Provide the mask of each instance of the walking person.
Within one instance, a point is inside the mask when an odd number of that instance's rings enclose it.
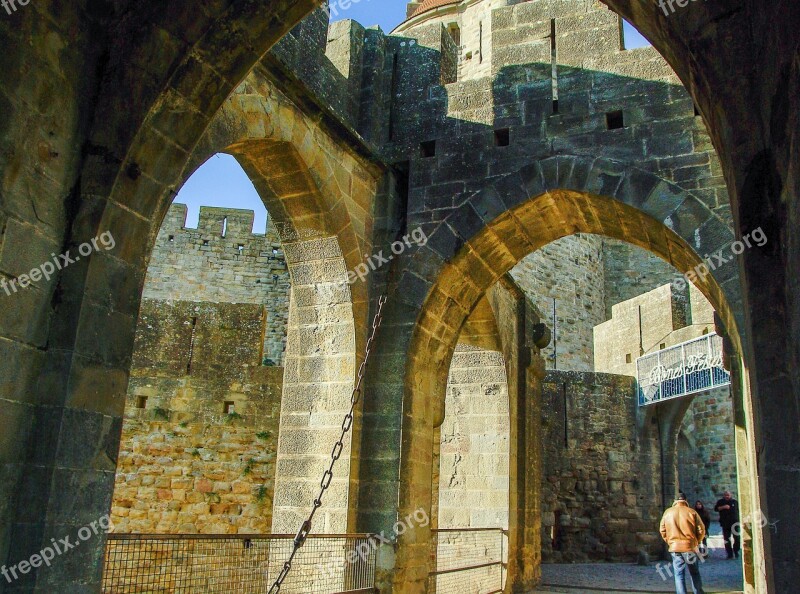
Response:
[[[705,530],[705,537],[703,538],[701,551],[704,556],[708,556],[707,549],[707,538],[709,533],[711,520],[710,512],[705,508],[703,502],[700,500],[696,500],[694,508],[702,520]]]
[[[676,594],[686,594],[685,577],[687,565],[694,594],[704,594],[698,561],[704,559],[698,554],[699,545],[707,535],[704,524],[697,512],[688,505],[685,494],[680,493],[673,505],[664,512],[660,525],[660,532],[664,541],[668,544],[673,566]]]
[[[716,504],[714,509],[719,513],[719,522],[722,528],[725,547],[728,559],[738,558],[740,551],[740,535],[733,528],[739,521],[739,505],[737,500],[733,499],[730,491],[725,491],[722,498]],[[731,538],[733,538],[733,546],[731,546]]]

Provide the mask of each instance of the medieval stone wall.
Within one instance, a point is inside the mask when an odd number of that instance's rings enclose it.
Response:
[[[175,301],[143,300],[127,398],[111,518],[116,532],[154,533],[269,533],[271,522],[283,368],[262,365],[263,336],[267,312],[262,305]]]
[[[198,229],[185,227],[187,210],[184,204],[173,204],[161,227],[151,256],[143,292],[144,299],[262,304],[267,313],[264,343],[264,361],[270,365],[282,365],[286,340],[290,278],[280,240],[272,225],[268,225],[267,234],[254,234],[252,230],[254,215],[252,211],[236,209],[201,207]]]
[[[605,320],[605,299],[603,279],[604,269],[604,240],[598,236],[585,234],[566,237],[550,244],[524,258],[510,273],[518,285],[534,303],[553,332],[555,338],[542,352],[548,368],[575,371],[594,371],[594,359],[593,328]],[[553,316],[555,299],[555,325]]]
[[[625,376],[558,371],[549,371],[544,379],[542,401],[543,458],[544,462],[542,493],[542,549],[544,562],[577,562],[593,560],[632,561],[641,548],[655,553],[660,545],[657,529],[661,511],[660,485],[657,442],[637,436],[635,381]]]

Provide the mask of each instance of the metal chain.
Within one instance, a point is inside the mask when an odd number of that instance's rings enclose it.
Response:
[[[341,456],[344,446],[344,439],[352,427],[355,408],[361,397],[363,380],[374,340],[382,322],[382,309],[387,300],[387,295],[385,294],[379,298],[377,311],[372,324],[372,331],[366,345],[364,358],[358,370],[356,384],[351,395],[351,406],[342,423],[342,432],[331,453],[331,461],[329,467],[323,474],[320,484],[320,491],[313,503],[312,509],[308,517],[303,523],[293,541],[293,549],[277,578],[269,590],[269,594],[278,594],[283,583],[291,569],[294,558],[297,552],[305,543],[311,528],[313,519],[317,511],[322,505],[323,496],[332,483],[334,466]]]

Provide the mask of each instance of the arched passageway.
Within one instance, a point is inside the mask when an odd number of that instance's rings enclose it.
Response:
[[[8,390],[8,464],[3,468],[12,492],[36,495],[5,511],[3,548],[15,533],[14,558],[36,551],[43,542],[96,517],[106,502],[95,501],[94,491],[108,492],[115,454],[112,419],[119,415],[141,282],[148,250],[140,247],[154,237],[162,216],[152,216],[152,201],[160,201],[185,178],[187,157],[221,104],[272,43],[296,24],[313,6],[312,2],[212,3],[188,12],[181,4],[142,3],[132,10],[123,2],[71,6],[45,1],[16,12],[0,33],[13,65],[2,76],[4,117],[3,216],[9,220],[2,253],[49,253],[62,247],[76,246],[110,227],[117,235],[121,252],[71,269],[23,304],[15,303],[3,321],[4,347],[20,380]],[[655,3],[639,0],[607,0],[651,39],[689,88],[706,120],[729,182],[739,236],[763,225],[771,239],[769,247],[744,255],[741,312],[771,312],[768,316],[750,315],[740,327],[747,366],[738,381],[753,388],[757,433],[740,442],[763,453],[750,490],[754,503],[761,495],[767,513],[784,528],[771,536],[758,576],[768,576],[772,589],[791,588],[797,583],[796,545],[797,517],[789,492],[797,491],[798,413],[798,289],[796,270],[800,255],[794,222],[798,217],[797,132],[797,27],[797,4],[744,0],[733,9],[699,2],[666,18]],[[82,436],[92,452],[74,452],[74,426],[95,428]],[[65,587],[60,574],[51,579],[42,571],[41,588]],[[96,565],[99,548],[86,546],[87,566]],[[17,264],[5,267],[9,275],[26,272]],[[754,418],[746,411],[738,421],[741,427]],[[64,578],[85,584],[93,580],[71,575]],[[45,31],[51,43],[33,43]],[[57,440],[37,440],[37,435],[60,436]]]
[[[652,252],[685,273],[692,270],[703,260],[678,232],[684,232],[691,242],[699,222],[690,197],[676,198],[672,212],[663,212],[664,200],[653,201],[631,192],[631,186],[623,182],[636,174],[617,171],[618,176],[581,177],[577,179],[593,179],[617,192],[617,200],[590,192],[562,189],[554,182],[551,189],[519,203],[502,214],[486,216],[486,225],[464,237],[463,248],[457,241],[453,257],[433,279],[414,328],[406,374],[406,412],[404,424],[404,452],[416,454],[411,461],[408,457],[401,468],[401,514],[405,504],[419,504],[422,494],[413,477],[425,475],[420,466],[430,466],[430,455],[422,444],[429,443],[432,430],[441,419],[447,367],[435,362],[450,362],[461,327],[483,294],[524,256],[551,241],[573,233],[595,233],[631,242]],[[736,271],[729,267],[717,271],[696,283],[718,311],[734,343],[740,345],[735,308],[730,305],[737,300],[735,285],[727,281]],[[402,563],[425,565],[423,532],[415,536],[415,544],[408,542],[399,557]],[[519,192],[525,192],[525,187],[548,187],[547,174],[549,167],[537,165],[525,174]],[[733,240],[730,234],[725,232],[713,236],[719,245],[708,245],[709,250],[722,248]],[[510,555],[519,554],[537,544],[522,541],[510,543]],[[581,171],[569,158],[560,158],[559,169],[575,174]],[[647,214],[649,207],[656,208],[652,213],[671,224],[675,231]],[[447,232],[460,234],[457,221]],[[660,182],[655,181],[640,187],[657,188]],[[534,560],[530,552],[521,566]],[[599,172],[608,172],[610,167],[599,165]],[[476,210],[481,213],[479,196],[476,200]],[[430,242],[437,245],[435,231]],[[705,224],[715,224],[711,216]],[[629,206],[632,200],[640,209]],[[529,511],[536,505],[529,501]]]

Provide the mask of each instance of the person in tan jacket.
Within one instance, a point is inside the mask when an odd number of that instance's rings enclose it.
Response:
[[[704,523],[698,513],[688,505],[685,494],[681,493],[673,505],[664,512],[660,525],[660,532],[663,540],[668,544],[674,570],[676,594],[686,594],[685,579],[686,569],[688,565],[693,594],[704,594],[699,568],[697,562],[699,558],[704,563],[704,558],[700,553],[699,547],[706,535]],[[661,576],[661,568],[658,568],[659,573]]]

